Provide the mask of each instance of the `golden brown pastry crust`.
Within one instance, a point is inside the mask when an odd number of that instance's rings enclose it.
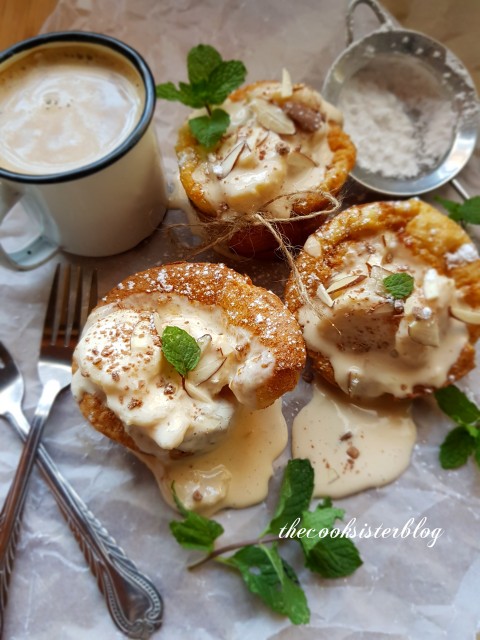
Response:
[[[418,199],[411,199],[408,206],[398,202],[381,202],[352,207],[342,212],[330,220],[313,235],[320,244],[321,258],[313,257],[303,250],[299,254],[296,264],[309,295],[313,298],[320,282],[325,285],[330,281],[332,272],[340,269],[343,257],[349,244],[389,230],[396,233],[401,240],[412,252],[440,274],[453,278],[466,304],[475,309],[480,309],[480,259],[457,266],[451,266],[444,255],[454,253],[464,244],[471,243],[471,239],[459,225],[428,204]],[[480,336],[480,326],[468,324],[470,339],[451,368],[443,387],[467,374],[474,366],[475,351],[474,344]],[[326,356],[306,348],[316,370],[333,385],[337,386],[332,365]],[[286,285],[285,300],[289,309],[298,317],[298,312],[304,303],[298,293],[293,277],[290,277]],[[422,395],[432,389],[417,386],[414,395]]]
[[[356,157],[356,150],[350,138],[337,123],[329,122],[329,129],[327,135],[328,143],[333,154],[331,163],[327,166],[323,180],[312,193],[302,193],[297,200],[292,200],[292,219],[286,222],[277,223],[276,227],[291,245],[301,245],[309,235],[321,225],[324,220],[321,216],[306,220],[297,220],[296,218],[329,208],[332,204],[322,193],[328,193],[335,196],[339,193],[355,163]],[[207,160],[208,153],[193,136],[186,121],[179,131],[176,152],[179,159],[180,180],[201,222],[207,222],[212,219],[218,220],[218,213],[207,200],[201,184],[196,182],[193,175],[197,167]],[[229,248],[239,255],[249,257],[271,257],[272,253],[278,248],[278,244],[267,228],[260,224],[235,233],[228,242]],[[272,84],[266,80],[247,85],[228,96],[233,101],[243,101],[252,91],[263,85]],[[304,86],[296,84],[293,89]]]
[[[275,360],[272,375],[256,389],[256,399],[258,408],[265,408],[286,392],[294,388],[305,363],[306,356],[304,342],[299,325],[277,296],[262,288],[254,285],[248,276],[243,276],[222,264],[179,262],[165,265],[132,275],[114,288],[102,299],[97,308],[109,304],[121,304],[131,295],[146,294],[157,298],[159,310],[173,295],[181,295],[190,301],[222,309],[227,324],[248,329],[262,345],[271,352]],[[82,413],[98,431],[134,450],[138,450],[132,438],[125,432],[123,424],[113,412],[106,407],[101,397],[86,393],[78,402]],[[259,323],[256,317],[260,311],[269,321]],[[73,372],[79,367],[74,359]]]

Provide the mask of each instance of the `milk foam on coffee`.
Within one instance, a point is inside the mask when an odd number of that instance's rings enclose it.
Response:
[[[55,43],[17,56],[0,67],[0,167],[14,172],[28,174],[52,174],[72,170],[92,163],[107,155],[122,143],[134,129],[140,118],[145,104],[145,89],[140,75],[129,62],[106,47],[73,43]]]

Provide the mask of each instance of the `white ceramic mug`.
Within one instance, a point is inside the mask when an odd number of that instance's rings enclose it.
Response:
[[[0,259],[3,264],[21,270],[31,269],[46,261],[59,249],[83,256],[108,256],[128,250],[150,235],[159,226],[166,209],[166,194],[161,162],[152,122],[155,105],[155,85],[151,72],[142,57],[126,44],[105,35],[85,32],[62,32],[38,36],[15,45],[0,55],[0,79],[4,70],[12,66],[12,62],[28,55],[45,55],[45,48],[92,47],[102,55],[120,57],[140,78],[138,86],[142,87],[142,107],[137,121],[132,123],[133,128],[115,147],[91,162],[63,171],[33,173],[12,168],[2,157],[2,140],[0,136],[0,223],[19,200],[29,218],[39,229],[38,235],[25,246],[15,251],[7,251],[0,243]]]

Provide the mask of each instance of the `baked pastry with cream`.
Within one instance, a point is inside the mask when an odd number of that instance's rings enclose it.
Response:
[[[449,384],[466,374],[474,365],[474,344],[480,335],[480,262],[478,253],[470,238],[459,225],[418,198],[400,202],[379,202],[349,208],[336,216],[308,238],[296,264],[310,299],[310,304],[300,296],[293,276],[287,283],[286,302],[302,327],[308,351],[316,370],[351,396],[369,398],[390,394],[398,398],[414,397]],[[398,277],[390,278],[394,274],[410,274],[412,288],[402,293]]]
[[[193,137],[187,122],[180,129],[176,148],[181,181],[195,212],[193,223],[225,222],[225,229],[240,217],[247,219],[248,225],[237,231],[228,241],[228,247],[234,252],[243,256],[269,256],[278,246],[278,242],[266,227],[256,223],[252,215],[258,212],[267,219],[280,220],[276,228],[293,244],[303,244],[307,236],[322,223],[322,216],[301,220],[303,216],[331,207],[331,202],[324,194],[338,194],[355,162],[355,147],[342,128],[342,114],[328,103],[312,88],[303,84],[291,84],[287,75],[282,82],[257,82],[233,92],[220,108],[229,113],[231,122],[227,131],[213,150],[208,151]],[[204,237],[212,238],[207,229]]]
[[[83,414],[97,430],[138,453],[152,455],[162,459],[205,451],[216,445],[228,432],[231,420],[240,405],[252,409],[263,409],[296,385],[306,357],[301,331],[293,316],[273,293],[253,285],[250,279],[220,264],[173,263],[139,273],[128,278],[106,295],[92,312],[74,354],[72,390]],[[162,351],[162,335],[166,327],[177,327],[187,332],[199,345],[201,354],[198,364],[184,375],[180,375]]]

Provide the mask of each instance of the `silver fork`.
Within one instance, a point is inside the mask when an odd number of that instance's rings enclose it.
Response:
[[[59,472],[43,445],[39,444],[42,430],[56,396],[71,380],[70,366],[72,352],[80,332],[82,292],[82,273],[78,277],[72,326],[68,331],[70,272],[67,268],[60,322],[55,332],[55,312],[59,286],[60,264],[56,270],[46,314],[39,364],[39,373],[43,386],[41,397],[30,428],[21,408],[23,393],[23,379],[6,348],[0,343],[0,397],[5,408],[2,412],[26,441],[15,477],[0,515],[0,638],[3,630],[8,591],[28,481],[38,447],[37,460],[58,503],[84,554],[104,596],[113,621],[122,632],[133,638],[148,638],[161,625],[163,609],[162,599],[151,581],[140,573]],[[90,305],[97,299],[91,286]]]

